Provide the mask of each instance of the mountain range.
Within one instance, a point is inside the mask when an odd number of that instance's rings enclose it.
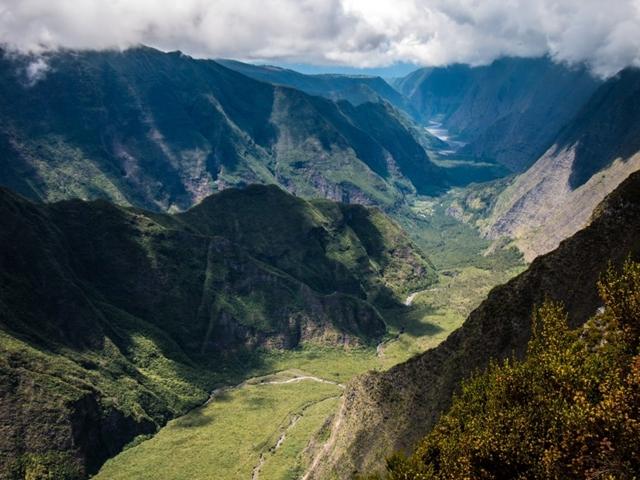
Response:
[[[178,52],[164,53],[144,46],[123,51],[63,51],[45,55],[43,72],[34,80],[27,73],[35,58],[3,51],[0,57],[0,116],[0,153],[3,159],[0,183],[30,198],[52,201],[73,197],[109,199],[118,203],[163,211],[185,210],[216,190],[253,183],[274,183],[297,195],[376,205],[392,212],[415,194],[438,195],[450,188],[503,175],[495,166],[501,163],[516,171],[526,168],[548,147],[559,129],[567,123],[600,83],[583,69],[570,69],[545,59],[503,59],[485,67],[458,66],[418,71],[397,82],[398,92],[381,78],[335,75],[305,75],[282,68],[250,65],[232,61],[197,60]],[[437,121],[466,144],[459,153],[474,162],[444,164],[433,160],[450,147],[417,124]]]
[[[588,223],[592,212],[602,199],[633,172],[640,169],[640,69],[629,68],[610,79],[599,88],[570,123],[560,132],[549,149],[525,172],[516,178],[513,182],[497,199],[484,232],[491,238],[505,237],[514,238],[528,260],[553,249],[565,238],[571,235]]]
[[[217,382],[230,381],[229,372],[249,369],[251,353],[259,349],[292,349],[304,343],[350,347],[378,342],[387,329],[378,308],[397,304],[401,294],[434,282],[434,268],[399,227],[376,210],[322,200],[307,202],[284,192],[275,186],[252,186],[243,190],[229,189],[207,198],[185,213],[170,215],[117,206],[102,200],[90,202],[72,200],[46,204],[33,203],[5,189],[0,190],[0,420],[0,478],[5,478],[24,461],[42,465],[52,456],[81,476],[92,473],[138,434],[150,433],[169,419],[204,401]]]
[[[486,66],[452,65],[447,67],[423,68],[395,81],[395,87],[408,98],[425,123],[431,121],[443,125],[458,140],[467,144],[460,151],[474,157],[492,159],[506,166],[514,172],[521,172],[530,166],[550,145],[558,131],[568,124],[601,83],[599,79],[593,77],[586,67],[570,67],[556,63],[547,57],[534,58],[505,58],[499,59]]]
[[[437,331],[440,326],[416,320],[404,331],[414,296],[452,286],[457,278],[504,268],[505,257],[491,256],[516,245],[530,264],[525,272],[493,290],[460,327],[440,345],[386,371],[365,373],[348,384],[336,412],[305,446],[306,479],[346,478],[382,470],[385,457],[396,451],[408,452],[429,432],[465,379],[494,360],[523,355],[531,333],[530,312],[547,298],[564,302],[572,326],[580,325],[601,307],[595,284],[605,268],[640,254],[640,69],[628,68],[606,81],[593,76],[586,67],[561,65],[548,58],[501,58],[486,66],[455,65],[421,69],[389,83],[378,76],[308,75],[274,66],[196,59],[181,53],[139,47],[120,51],[56,51],[38,57],[0,50],[0,433],[0,478],[85,478],[141,435],[152,435],[168,421],[205,402],[213,388],[240,382],[264,368],[263,353],[289,352],[309,346],[382,356],[386,342],[403,349],[402,335]],[[439,271],[429,259],[435,252],[458,259]],[[428,319],[437,308],[424,308]]]
[[[3,159],[0,183],[33,199],[58,200],[76,196],[84,199],[105,198],[123,204],[165,211],[186,209],[217,190],[254,183],[273,183],[299,195],[391,207],[402,202],[405,195],[412,193],[439,193],[450,183],[446,170],[435,165],[430,160],[415,129],[409,129],[388,102],[367,102],[355,105],[345,101],[336,102],[289,88],[256,81],[212,61],[194,59],[178,52],[166,53],[142,47],[121,52],[59,52],[47,56],[48,71],[35,83],[26,76],[31,58],[4,53],[0,59],[0,154]]]
[[[303,91],[311,95],[322,96],[336,101],[341,100],[346,100],[355,105],[359,105],[363,103],[385,101],[414,118],[419,118],[419,114],[408,99],[381,77],[360,75],[324,74],[303,74],[289,69],[268,65],[258,65],[245,63],[234,60],[220,59],[217,62],[228,68],[260,81],[293,88]]]

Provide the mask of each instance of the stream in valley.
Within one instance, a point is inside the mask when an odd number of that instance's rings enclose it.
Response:
[[[447,143],[447,147],[435,150],[439,155],[448,156],[456,154],[460,149],[466,145],[466,143],[458,140],[451,134],[447,128],[445,128],[441,122],[430,120],[426,127],[424,127],[426,131],[440,140]]]

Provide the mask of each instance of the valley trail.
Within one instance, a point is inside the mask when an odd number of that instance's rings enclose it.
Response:
[[[376,349],[376,356],[379,358],[384,356],[384,348],[387,343],[398,340],[400,334],[396,334],[393,338],[389,339],[389,338],[383,340],[377,344]],[[419,294],[437,290],[439,288],[433,288],[416,291],[408,295],[403,303],[406,307],[410,307],[415,299]]]
[[[265,385],[277,385],[282,384],[297,383],[303,381],[313,381],[321,383],[332,384],[344,389],[345,387],[344,385],[334,381],[328,380],[313,376],[304,375],[291,378],[286,380],[261,382],[258,384]]]
[[[411,306],[412,303],[415,298],[420,292],[413,292],[415,293],[411,293],[406,299],[404,303],[405,306]]]
[[[249,385],[258,387],[272,385],[282,385],[297,384],[303,382],[314,382],[324,384],[334,385],[343,390],[345,389],[345,385],[334,381],[311,375],[305,374],[295,371],[282,371],[271,375],[255,377],[250,378],[235,387],[224,387],[214,390],[205,404],[206,405],[215,400],[216,396],[222,393],[227,393],[231,390],[236,390]],[[277,441],[272,446],[260,453],[258,463],[254,466],[251,476],[252,480],[258,480],[262,469],[269,456],[273,456],[286,440],[287,434],[303,417],[306,410],[311,407],[329,398],[339,398],[339,396],[334,397],[325,397],[307,404],[300,413],[294,413],[291,415],[287,425],[282,430],[278,437]]]
[[[417,295],[418,295],[425,292],[434,291],[438,289],[436,288],[429,288],[431,289],[422,290],[414,292],[407,296],[407,297],[404,302],[405,307],[406,306],[411,306]]]
[[[294,415],[291,419],[288,426],[286,428],[280,435],[275,445],[266,452],[261,453],[258,464],[254,468],[252,472],[252,480],[258,480],[261,468],[262,468],[266,460],[267,454],[273,454],[284,442],[286,438],[286,434],[288,430],[294,427],[300,419],[302,415]]]
[[[344,390],[345,385],[334,381],[310,375],[295,373],[288,371],[283,371],[271,375],[252,377],[235,386],[227,386],[214,389],[211,393],[208,399],[203,406],[208,404],[215,400],[216,397],[224,393],[227,393],[232,390],[237,390],[248,385],[256,386],[275,385],[281,385],[292,384],[307,381],[334,385]],[[282,375],[293,375],[292,377],[280,379]],[[275,378],[272,380],[268,379]]]

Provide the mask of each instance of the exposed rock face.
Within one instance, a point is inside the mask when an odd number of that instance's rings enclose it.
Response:
[[[640,173],[634,173],[599,205],[589,226],[563,242],[553,252],[537,258],[526,271],[503,286],[494,288],[485,301],[469,316],[464,325],[439,346],[385,372],[363,375],[349,385],[326,447],[321,449],[307,478],[351,478],[356,472],[369,472],[383,468],[385,456],[397,450],[409,450],[434,424],[439,414],[449,406],[452,394],[473,371],[486,367],[490,359],[523,354],[530,336],[530,320],[533,307],[547,298],[562,301],[568,310],[571,324],[576,327],[587,319],[600,307],[595,284],[608,263],[621,264],[629,254],[636,258],[640,253]]]
[[[102,200],[89,203],[77,200],[38,205],[0,188],[0,430],[0,479],[19,468],[42,468],[53,461],[58,471],[73,469],[80,477],[93,472],[137,435],[151,432],[171,418],[204,400],[223,368],[238,368],[239,357],[248,362],[255,347],[293,348],[305,341],[339,346],[375,343],[385,333],[385,325],[375,305],[388,305],[406,291],[421,287],[433,280],[433,267],[396,225],[377,210],[325,201],[306,202],[273,186],[252,186],[242,190],[230,189],[208,198],[184,214],[170,215],[118,207]]]
[[[490,238],[506,236],[514,239],[529,261],[539,255],[554,249],[561,240],[571,235],[587,224],[593,209],[631,173],[640,169],[640,69],[627,69],[604,84],[593,96],[577,117],[569,124],[557,138],[554,145],[527,171],[515,179],[514,183],[501,194],[491,215],[490,224],[485,231]]]
[[[640,168],[640,153],[626,159],[619,159],[607,168],[592,176],[586,183],[575,189],[570,188],[570,180],[572,169],[576,156],[575,148],[558,152],[555,148],[548,152],[528,171],[516,180],[514,184],[505,191],[499,199],[494,214],[496,218],[487,233],[488,238],[509,237],[515,239],[515,243],[529,262],[538,256],[556,248],[562,240],[570,236],[588,223],[594,208],[607,194],[613,190],[630,174]]]
[[[476,157],[494,159],[515,172],[523,171],[539,158],[550,145],[560,129],[574,117],[600,83],[583,68],[574,69],[553,63],[549,58],[502,58],[487,66],[475,67],[456,65],[440,68],[425,68],[412,73],[398,82],[396,86],[411,100],[414,106],[423,116],[423,121],[437,120],[452,133],[467,143],[462,152]]]

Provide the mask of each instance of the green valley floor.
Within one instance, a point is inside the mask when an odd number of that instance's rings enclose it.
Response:
[[[354,376],[370,370],[386,369],[438,344],[463,322],[467,315],[486,295],[493,286],[504,282],[525,268],[517,262],[493,262],[501,267],[489,268],[490,262],[482,260],[481,265],[447,268],[447,254],[435,258],[441,262],[439,281],[426,290],[409,294],[404,306],[382,312],[388,324],[389,334],[376,348],[322,348],[310,345],[296,351],[264,352],[260,354],[260,367],[252,372],[252,377],[239,385],[215,390],[206,404],[171,422],[152,438],[139,438],[122,453],[107,462],[94,478],[99,480],[138,479],[225,479],[280,480],[300,478],[311,460],[313,452],[327,439],[329,422],[336,409],[345,384]]]

